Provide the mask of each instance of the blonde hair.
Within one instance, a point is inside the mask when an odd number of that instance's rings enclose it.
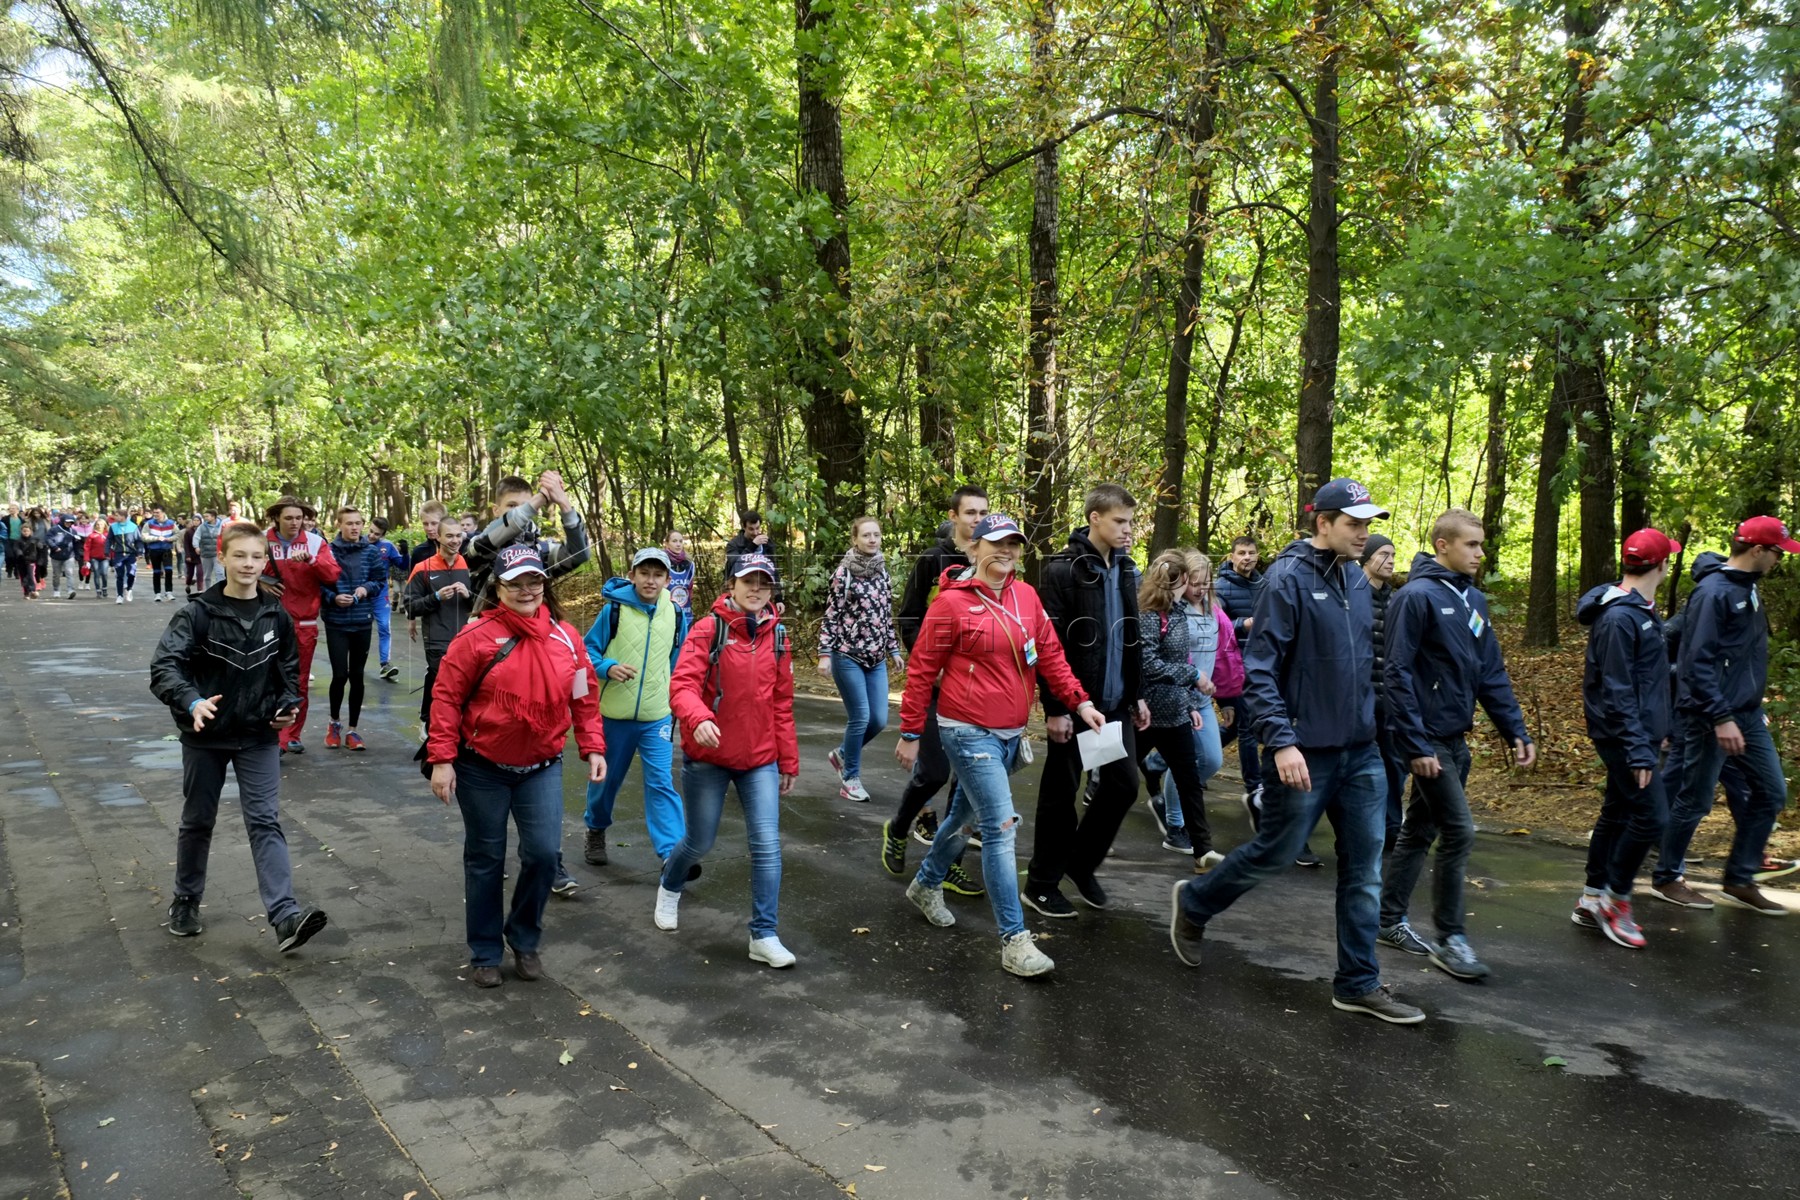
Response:
[[[1185,553],[1186,572],[1190,576],[1197,571],[1205,571],[1206,581],[1204,588],[1206,610],[1208,614],[1217,605],[1215,577],[1211,560],[1204,552],[1197,550],[1190,550]]]
[[[222,558],[231,545],[234,541],[254,539],[263,542],[266,555],[267,536],[264,530],[253,523],[245,521],[228,523],[219,534],[219,553]]]
[[[1485,533],[1485,526],[1479,517],[1471,511],[1461,508],[1450,508],[1443,513],[1435,520],[1431,533],[1431,545],[1434,555],[1437,551],[1438,540],[1454,540],[1459,533],[1469,530]]]
[[[852,542],[856,539],[862,526],[868,523],[880,524],[880,519],[872,515],[864,515],[856,518],[852,521],[849,531],[849,535]]]
[[[1157,556],[1145,572],[1138,596],[1139,611],[1168,612],[1185,587],[1187,569],[1185,552],[1170,549]]]

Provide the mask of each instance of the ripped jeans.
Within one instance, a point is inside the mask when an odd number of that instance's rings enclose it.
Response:
[[[957,782],[948,811],[916,876],[920,885],[930,888],[940,887],[951,867],[965,851],[964,825],[972,825],[981,833],[983,878],[1000,936],[1006,938],[1026,928],[1018,890],[1015,842],[1019,819],[1013,805],[1009,781],[1010,769],[1020,743],[1019,737],[1003,738],[986,729],[966,726],[940,726],[938,733]]]

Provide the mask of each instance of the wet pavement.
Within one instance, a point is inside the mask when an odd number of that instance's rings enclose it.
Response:
[[[1577,852],[1524,838],[1483,836],[1471,865],[1470,934],[1495,976],[1472,986],[1384,949],[1388,980],[1431,1019],[1406,1029],[1330,1009],[1332,872],[1328,832],[1314,838],[1327,869],[1296,870],[1252,893],[1210,927],[1204,968],[1180,968],[1166,938],[1168,884],[1187,869],[1137,807],[1104,874],[1114,909],[1059,923],[1032,918],[1058,970],[1036,982],[1004,975],[986,900],[951,898],[956,928],[929,928],[877,862],[879,828],[900,794],[890,732],[874,745],[864,776],[874,804],[841,802],[825,758],[839,710],[825,700],[801,700],[804,773],[783,809],[782,936],[800,964],[778,973],[746,961],[747,871],[741,820],[730,817],[672,936],[651,926],[655,873],[635,781],[624,790],[609,868],[581,864],[579,817],[569,819],[564,847],[583,888],[572,902],[553,901],[543,952],[550,980],[480,993],[464,982],[459,818],[433,800],[411,761],[422,659],[399,633],[400,685],[369,682],[368,753],[323,752],[323,661],[303,758],[285,760],[283,809],[301,898],[327,908],[333,924],[298,955],[279,957],[260,913],[242,827],[228,805],[221,815],[200,939],[166,935],[180,767],[169,718],[146,690],[148,653],[169,610],[148,602],[21,601],[8,589],[0,610],[0,1197],[446,1197],[1226,1197],[1799,1195],[1800,921],[1639,903],[1651,948],[1630,953],[1567,920],[1581,874]],[[1211,809],[1222,847],[1247,834],[1228,783]],[[1030,820],[1036,772],[1016,776],[1018,808]]]

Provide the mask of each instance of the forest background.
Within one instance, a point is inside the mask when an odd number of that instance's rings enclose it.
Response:
[[[1530,648],[1568,643],[1574,596],[1614,574],[1621,535],[1652,522],[1689,545],[1668,602],[1698,549],[1720,549],[1740,516],[1800,509],[1800,0],[1463,0],[1011,0],[1007,2],[472,0],[54,0],[14,7],[0,35],[0,390],[0,472],[13,499],[158,502],[175,511],[284,492],[362,504],[406,529],[427,496],[478,507],[504,472],[561,469],[602,539],[602,570],[673,523],[707,544],[731,535],[738,508],[762,508],[791,552],[801,603],[815,595],[854,514],[882,515],[892,551],[921,547],[959,481],[982,481],[1043,552],[1060,546],[1089,483],[1117,479],[1140,495],[1143,542],[1223,550],[1243,531],[1279,547],[1318,482],[1352,474],[1390,507],[1403,570],[1439,509],[1462,504],[1484,516],[1503,621]],[[1771,586],[1779,713],[1800,666],[1796,588]]]

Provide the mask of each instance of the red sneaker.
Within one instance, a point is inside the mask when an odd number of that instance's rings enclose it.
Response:
[[[1601,929],[1609,939],[1622,946],[1635,949],[1645,948],[1646,938],[1632,917],[1631,901],[1603,897],[1599,913]]]
[[[365,749],[365,743],[359,733],[352,731],[345,736],[345,745],[347,749],[354,751],[361,751]]]
[[[327,732],[324,739],[324,746],[329,749],[339,748],[342,743],[341,722],[331,720],[328,724]]]

